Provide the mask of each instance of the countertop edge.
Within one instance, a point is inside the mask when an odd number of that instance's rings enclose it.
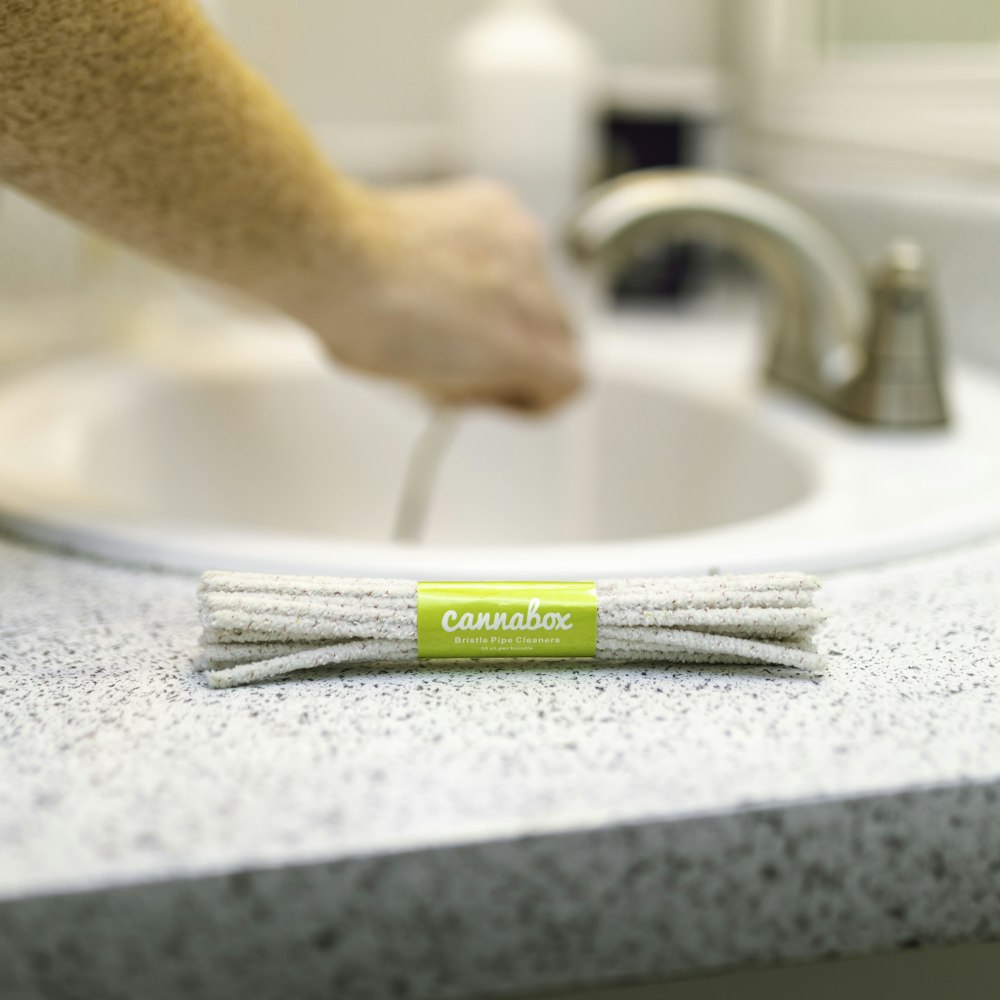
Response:
[[[252,997],[425,998],[462,997],[662,979],[733,966],[876,952],[926,944],[1000,938],[1000,781],[973,782],[842,799],[819,799],[720,813],[341,859],[0,901],[0,963],[16,997],[116,995],[209,997],[239,990]]]

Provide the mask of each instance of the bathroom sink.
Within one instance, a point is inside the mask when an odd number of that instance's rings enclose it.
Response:
[[[655,335],[640,320],[597,323],[589,342],[592,382],[582,397],[553,417],[531,419],[478,411],[461,416],[434,492],[422,546],[391,541],[408,459],[430,415],[424,402],[393,386],[330,368],[311,339],[291,327],[264,321],[235,320],[211,331],[150,328],[127,348],[68,359],[20,376],[0,386],[0,522],[14,532],[79,551],[136,563],[197,570],[213,566],[343,574],[470,578],[560,577],[777,568],[821,569],[868,562],[952,543],[1000,527],[1000,456],[990,429],[1000,425],[1000,391],[990,380],[963,370],[951,373],[957,420],[946,431],[893,433],[852,426],[804,402],[763,389],[754,381],[753,332],[738,323],[694,323],[668,337]]]

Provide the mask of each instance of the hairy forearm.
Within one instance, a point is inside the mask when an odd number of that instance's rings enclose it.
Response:
[[[387,238],[379,198],[332,171],[288,109],[207,24],[193,0],[4,0],[0,5],[0,179],[100,230],[179,267],[251,293],[295,315],[309,317],[315,297],[329,295],[329,285],[341,283],[346,290],[364,282],[384,250]]]
[[[546,278],[540,242],[533,223],[509,195],[490,186],[458,184],[377,194],[335,173],[282,102],[210,28],[193,0],[0,0],[0,179],[86,223],[185,270],[227,284],[274,305],[311,326],[335,359],[358,368],[403,380],[449,402],[491,402],[532,408],[552,406],[573,392],[581,377],[567,322]]]

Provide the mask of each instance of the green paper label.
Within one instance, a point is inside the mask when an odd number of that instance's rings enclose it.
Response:
[[[571,657],[593,657],[596,651],[597,613],[596,583],[592,582],[423,582],[418,584],[417,620],[418,656],[424,658],[531,657],[536,658]]]

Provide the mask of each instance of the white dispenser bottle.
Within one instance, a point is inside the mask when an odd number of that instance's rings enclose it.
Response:
[[[551,223],[559,217],[585,186],[593,159],[596,98],[599,80],[597,55],[588,38],[546,0],[496,0],[458,35],[451,53],[452,136],[455,168],[461,172],[493,177],[509,184],[544,222]]]

